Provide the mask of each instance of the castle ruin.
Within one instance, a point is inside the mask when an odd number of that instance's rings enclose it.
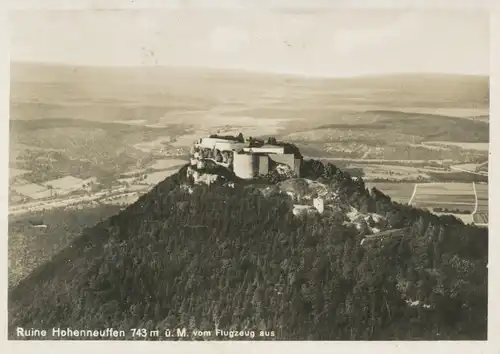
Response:
[[[291,144],[281,144],[271,137],[266,144],[261,140],[249,138],[245,141],[242,135],[235,137],[225,137],[213,136],[201,138],[194,143],[191,149],[191,165],[202,169],[206,164],[206,160],[211,160],[211,162],[229,169],[233,171],[236,176],[242,179],[251,179],[265,175],[274,169],[280,170],[287,169],[296,177],[300,177],[300,170],[302,161],[302,157],[295,147],[295,150],[290,148]]]

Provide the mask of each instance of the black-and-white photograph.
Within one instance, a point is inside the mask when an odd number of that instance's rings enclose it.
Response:
[[[488,199],[489,121],[489,12],[471,9],[341,9],[180,7],[159,9],[14,10],[9,13],[10,73],[8,252],[8,339],[15,340],[277,341],[424,341],[487,340],[488,321]]]

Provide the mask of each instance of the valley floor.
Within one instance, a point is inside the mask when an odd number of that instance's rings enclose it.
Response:
[[[366,184],[369,189],[375,187],[389,196],[396,202],[411,205],[420,208],[426,209],[438,215],[452,215],[460,219],[467,224],[475,224],[479,226],[487,226],[488,222],[488,185],[485,183],[457,183],[449,182],[445,183],[435,182],[426,183],[372,182]]]

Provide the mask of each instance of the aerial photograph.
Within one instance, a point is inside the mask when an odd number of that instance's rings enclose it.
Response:
[[[489,34],[489,12],[482,10],[425,10],[254,8],[178,8],[164,9],[96,10],[18,10],[10,12],[10,82],[8,248],[8,340],[275,341],[427,341],[488,340],[488,280]]]

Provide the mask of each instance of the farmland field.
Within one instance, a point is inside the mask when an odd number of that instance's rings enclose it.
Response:
[[[56,189],[69,190],[77,189],[82,188],[82,186],[86,181],[82,179],[76,178],[72,176],[67,176],[65,177],[49,181],[42,183],[44,186],[48,187],[49,185]]]
[[[487,224],[489,215],[488,214],[488,184],[476,184],[475,187],[477,195],[477,209],[474,215],[474,222],[478,224]]]
[[[486,184],[476,184],[475,186],[478,199],[478,204],[477,213],[482,212],[487,213],[488,211],[488,185]]]
[[[488,222],[488,214],[486,213],[478,213],[474,214],[474,223],[479,224],[487,224]]]
[[[36,184],[27,184],[18,186],[16,185],[12,186],[12,190],[16,192],[18,194],[22,196],[27,197],[34,199],[40,199],[49,198],[51,195],[51,191],[44,186]]]
[[[423,183],[418,185],[415,197],[412,201],[412,205],[422,208],[439,209],[434,211],[440,211],[439,208],[451,211],[452,210],[464,213],[473,211],[475,207],[475,197],[472,183]]]
[[[392,200],[399,203],[407,203],[410,199],[413,192],[414,187],[414,183],[400,183],[382,182],[378,183],[377,181],[373,183],[367,183],[366,186],[369,189],[375,187],[381,191],[385,194],[391,197]]]
[[[434,141],[430,142],[425,142],[422,144],[432,145],[451,146],[455,146],[459,147],[463,149],[477,150],[484,151],[488,151],[489,147],[489,143],[485,143],[477,142],[479,143],[462,142],[440,141]]]

